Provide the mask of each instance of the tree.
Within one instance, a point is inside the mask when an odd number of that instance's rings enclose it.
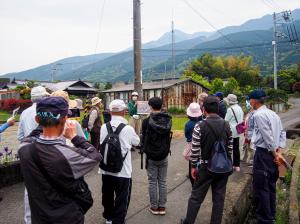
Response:
[[[111,89],[112,87],[112,83],[108,82],[105,84],[105,85],[104,89],[107,90],[107,89]]]
[[[196,73],[192,71],[186,70],[185,70],[182,76],[182,78],[190,78],[194,81],[200,84],[206,88],[209,89],[211,88],[211,85],[208,80],[203,77],[204,76],[199,75]]]
[[[234,77],[242,88],[247,85],[259,85],[259,78],[260,70],[258,66],[252,65],[252,57],[246,56],[230,56],[226,57],[222,56],[218,56],[216,57],[211,54],[207,54],[207,53],[196,59],[187,66],[186,70],[206,78],[210,81],[216,78],[220,78],[224,79],[225,78]]]
[[[230,77],[228,80],[228,81],[224,86],[223,91],[225,96],[227,96],[229,94],[241,95],[241,93],[239,85],[237,81],[234,77]]]
[[[94,88],[96,89],[100,89],[100,83],[99,82],[95,82],[93,85]]]
[[[212,81],[211,86],[211,88],[210,93],[213,94],[220,91],[223,91],[224,84],[222,79],[218,78],[216,78]]]
[[[32,88],[36,86],[36,85],[35,81],[31,80],[26,82],[26,86],[31,89]]]

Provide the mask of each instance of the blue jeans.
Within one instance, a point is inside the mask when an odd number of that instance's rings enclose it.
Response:
[[[167,200],[167,174],[168,162],[168,158],[163,159],[165,160],[158,161],[148,160],[148,164],[147,169],[149,185],[149,194],[151,207],[155,209],[161,207],[165,208]],[[159,198],[158,195],[158,189],[159,191]]]

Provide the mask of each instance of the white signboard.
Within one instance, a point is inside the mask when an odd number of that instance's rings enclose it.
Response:
[[[148,105],[148,101],[137,101],[137,114],[150,114],[151,112],[150,106]]]

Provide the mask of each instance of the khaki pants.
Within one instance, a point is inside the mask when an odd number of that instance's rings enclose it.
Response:
[[[129,119],[129,125],[133,127],[137,135],[140,136],[141,128],[141,123],[142,121],[141,117],[140,119],[135,119],[131,117]]]

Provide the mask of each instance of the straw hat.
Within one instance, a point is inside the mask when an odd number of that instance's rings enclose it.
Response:
[[[208,95],[206,92],[203,92],[199,94],[199,100],[203,101]]]
[[[190,117],[200,117],[202,114],[202,110],[201,112],[200,105],[197,103],[191,103],[187,109],[187,115]]]
[[[93,106],[94,106],[98,104],[99,102],[100,104],[102,100],[100,98],[96,97],[94,97],[94,99],[93,97],[91,101],[92,105]]]
[[[69,95],[66,91],[58,90],[54,92],[51,95],[51,97],[61,97],[65,99],[68,103],[69,105],[69,109],[72,109],[77,108],[77,102],[74,100],[70,100]]]

